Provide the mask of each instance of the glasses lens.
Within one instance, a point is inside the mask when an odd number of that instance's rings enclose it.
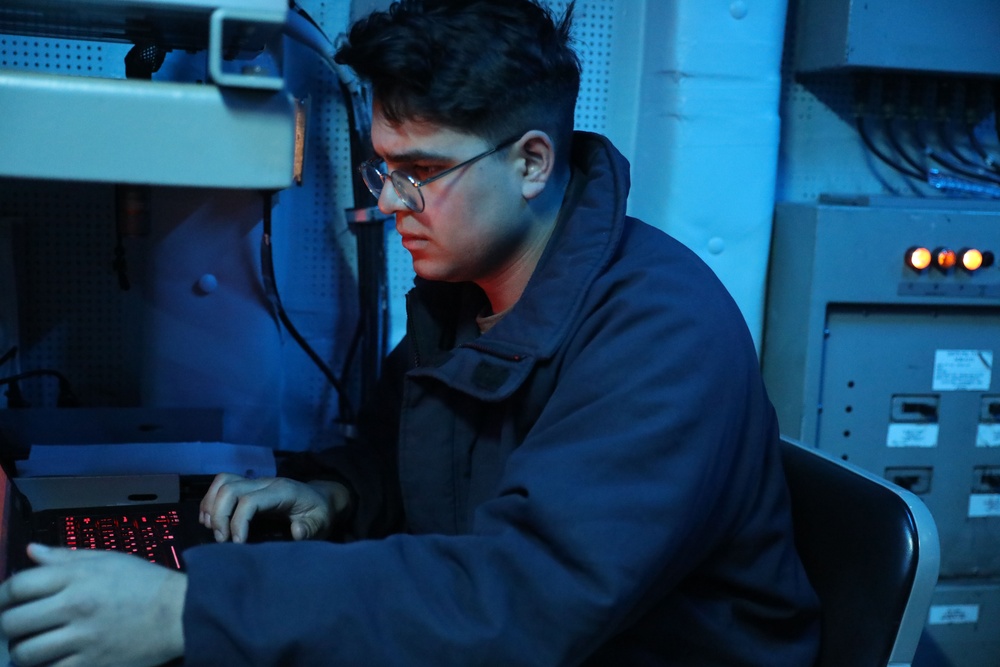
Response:
[[[383,188],[384,180],[383,175],[385,168],[384,162],[365,162],[360,169],[363,180],[370,191],[377,199],[379,197]]]
[[[422,193],[409,176],[399,171],[395,171],[390,176],[395,191],[406,206],[415,212],[421,212],[424,207],[424,203]]]

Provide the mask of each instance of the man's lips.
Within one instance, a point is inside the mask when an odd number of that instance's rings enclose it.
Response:
[[[412,250],[421,248],[427,245],[428,242],[426,238],[419,236],[407,234],[401,234],[401,242],[404,248],[408,250]]]

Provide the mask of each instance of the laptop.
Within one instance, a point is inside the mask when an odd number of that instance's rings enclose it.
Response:
[[[201,525],[198,519],[200,496],[196,498],[189,493],[173,502],[160,503],[136,502],[124,504],[78,507],[50,507],[34,511],[28,496],[18,486],[6,465],[0,465],[0,575],[3,579],[32,565],[25,551],[29,542],[75,549],[90,549],[131,553],[154,563],[178,570],[184,570],[183,551],[188,547],[214,541],[210,530]],[[57,484],[64,483],[79,492],[88,487],[108,486],[110,478],[84,478],[50,479]],[[48,498],[54,497],[51,489],[45,489]],[[45,504],[50,505],[52,500],[46,499]]]

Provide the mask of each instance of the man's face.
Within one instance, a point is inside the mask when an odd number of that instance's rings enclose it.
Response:
[[[529,243],[531,229],[525,200],[522,195],[517,144],[474,162],[420,188],[425,208],[418,213],[406,208],[387,179],[379,199],[379,210],[394,215],[403,246],[410,252],[416,274],[428,280],[489,282],[498,280],[515,265]],[[388,172],[399,170],[421,182],[493,147],[481,138],[426,123],[411,121],[398,125],[389,124],[376,106],[373,118],[372,141],[375,152],[385,160]]]

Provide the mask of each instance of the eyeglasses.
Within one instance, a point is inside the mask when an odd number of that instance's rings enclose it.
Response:
[[[422,181],[417,180],[412,176],[400,170],[395,170],[389,173],[384,160],[380,157],[376,156],[361,164],[358,168],[366,185],[372,194],[378,199],[388,178],[400,200],[411,210],[418,213],[424,210],[425,203],[421,188],[456,171],[515,143],[523,135],[518,135],[501,142],[490,149]]]

